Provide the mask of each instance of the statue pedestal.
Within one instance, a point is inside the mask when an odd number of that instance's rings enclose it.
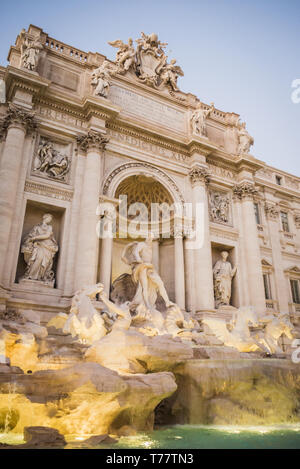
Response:
[[[38,292],[39,291],[42,289],[53,289],[54,287],[55,280],[54,280],[47,282],[46,282],[35,280],[24,278],[19,281],[19,284],[27,288]]]
[[[227,321],[231,321],[233,312],[237,311],[237,308],[234,307],[230,305],[222,305],[220,308],[207,311],[198,311],[195,315],[196,319],[200,320],[208,318],[214,318],[223,319]]]

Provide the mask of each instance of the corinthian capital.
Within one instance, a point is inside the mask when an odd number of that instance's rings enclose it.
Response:
[[[16,125],[24,127],[26,131],[32,131],[36,130],[37,126],[37,122],[35,118],[35,111],[28,111],[14,104],[10,103],[8,108],[7,113],[3,120],[2,125],[2,132],[5,133],[8,128],[13,125]]]
[[[196,167],[192,168],[189,174],[190,179],[193,186],[194,185],[199,183],[203,183],[208,184],[209,180],[209,172],[206,167],[198,166],[194,166]]]
[[[234,195],[239,199],[248,198],[253,199],[253,198],[258,192],[254,184],[249,182],[245,182],[234,186],[233,191]]]
[[[87,135],[85,135],[77,137],[77,142],[79,147],[85,152],[89,149],[95,149],[103,151],[104,150],[107,143],[108,143],[109,139],[99,132],[94,131],[90,130]]]
[[[276,220],[279,214],[279,211],[275,204],[265,203],[265,211],[267,218],[271,219]]]
[[[300,213],[296,213],[294,216],[294,218],[295,224],[297,229],[300,229]]]

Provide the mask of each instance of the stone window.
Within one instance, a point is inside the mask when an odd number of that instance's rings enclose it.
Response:
[[[291,287],[292,299],[293,303],[300,304],[300,297],[299,284],[299,280],[293,279],[291,279],[290,282]]]
[[[259,226],[261,224],[261,220],[260,211],[259,205],[258,203],[254,203],[254,207],[256,222]]]
[[[270,278],[270,274],[266,273],[264,273],[263,276],[264,287],[265,293],[265,299],[267,300],[271,300],[272,298],[271,285]]]
[[[291,231],[289,229],[288,217],[288,213],[286,212],[281,211],[280,214],[281,218],[281,222],[283,231],[287,232]]]
[[[277,175],[275,177],[276,180],[276,184],[281,185],[282,185],[282,177],[281,177]]]

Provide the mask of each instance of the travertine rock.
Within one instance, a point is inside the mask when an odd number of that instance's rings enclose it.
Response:
[[[299,366],[287,360],[273,359],[248,359],[212,360],[191,360],[180,367],[176,370],[177,392],[168,401],[167,411],[161,421],[166,424],[171,423],[234,425],[261,425],[300,422],[299,404],[300,377]]]
[[[122,376],[96,363],[84,363],[60,370],[39,371],[29,375],[8,373],[0,374],[0,413],[6,414],[8,408],[14,422],[13,432],[21,433],[26,426],[44,426],[56,429],[62,434],[76,434],[76,435],[117,433],[118,429],[128,424],[135,430],[151,430],[153,423],[153,411],[160,401],[171,395],[177,388],[173,373],[165,372],[146,375]]]
[[[127,331],[120,330],[112,332],[91,346],[86,353],[86,359],[97,362],[106,367],[122,373],[141,373],[173,370],[177,365],[193,356],[192,347],[188,344],[182,343],[180,339],[175,339],[167,335],[162,336],[148,337],[132,329]]]

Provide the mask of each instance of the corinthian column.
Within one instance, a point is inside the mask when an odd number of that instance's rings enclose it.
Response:
[[[210,238],[207,187],[209,179],[207,168],[205,166],[195,165],[192,169],[189,175],[192,186],[193,214],[195,225],[194,229],[195,235],[192,241],[185,244],[186,249],[192,249],[194,260],[194,271],[189,275],[194,275],[195,293],[195,310],[210,310],[214,309],[213,279],[212,266],[212,259]]]
[[[181,309],[185,310],[185,272],[184,257],[183,242],[183,238],[182,229],[178,230],[175,226],[174,237],[175,263],[175,299],[176,303]]]
[[[274,272],[274,277],[277,294],[278,305],[281,312],[285,312],[289,311],[289,304],[288,291],[286,287],[286,279],[284,273],[284,265],[282,257],[282,248],[280,240],[279,211],[278,207],[272,203],[266,202],[265,206],[265,210],[266,218],[268,222],[269,233],[269,237],[272,249],[272,253]]]
[[[75,290],[85,285],[96,283],[98,258],[99,239],[96,231],[98,218],[96,212],[99,201],[100,184],[101,180],[102,156],[108,139],[104,137],[101,133],[93,131],[89,131],[87,135],[79,137],[77,139],[80,151],[85,152],[86,156],[85,168],[83,178],[83,183],[81,195],[80,216],[80,220],[77,249],[77,256],[75,272]]]
[[[16,200],[16,197],[20,174],[20,169],[22,165],[23,150],[26,131],[36,129],[36,123],[34,119],[34,113],[25,110],[15,105],[10,104],[7,114],[3,122],[3,131],[6,132],[6,138],[1,160],[0,173],[0,263],[1,267],[0,274],[2,282],[3,269],[5,268],[5,257],[8,246]]]
[[[244,236],[243,240],[245,257],[244,261],[247,267],[247,288],[248,288],[250,304],[255,308],[257,312],[264,312],[266,307],[261,264],[261,259],[257,229],[253,203],[253,197],[257,191],[253,183],[243,182],[233,188],[234,195],[241,205],[243,228]]]

